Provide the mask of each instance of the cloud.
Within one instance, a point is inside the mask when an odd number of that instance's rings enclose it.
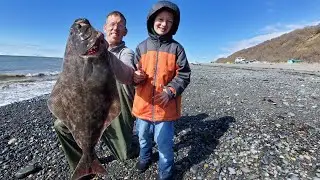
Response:
[[[307,26],[311,26],[318,25],[320,21],[314,21],[312,22],[296,24],[283,24],[279,23],[271,25],[266,26],[263,28],[259,30],[260,34],[256,36],[248,39],[244,39],[236,42],[231,43],[231,45],[227,47],[223,47],[220,51],[224,52],[216,56],[217,57],[221,58],[222,57],[226,57],[240,50],[248,48],[259,44],[267,40],[269,40],[280,36],[284,34],[292,31],[296,29],[302,28]]]
[[[273,1],[267,1],[265,2],[267,7],[267,11],[268,13],[272,13],[275,12],[274,6],[275,8],[275,2]]]
[[[226,57],[230,54],[228,53],[223,53],[216,55],[213,59],[213,60],[217,60],[217,59]]]
[[[64,47],[43,46],[42,45],[30,44],[20,44],[4,43],[0,43],[0,47],[1,51],[0,54],[5,55],[14,55],[33,56],[37,56],[56,57],[62,57],[64,52]]]
[[[320,21],[312,21],[312,22],[296,24],[285,24],[279,23],[271,25],[269,25],[265,27],[260,30],[263,33],[271,33],[285,31],[290,31],[301,28],[308,26],[312,26],[316,25],[320,23]]]
[[[259,35],[249,39],[245,39],[237,42],[232,45],[229,49],[230,52],[234,52],[251,47],[261,43],[267,40],[269,40],[273,38],[277,37],[283,34],[290,32],[291,31],[282,31],[278,32],[275,32],[267,34]]]

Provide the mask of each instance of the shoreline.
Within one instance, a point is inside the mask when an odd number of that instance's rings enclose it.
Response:
[[[240,64],[236,64],[216,63],[206,63],[203,65],[206,65],[216,67],[227,67],[244,68],[263,69],[268,69],[287,70],[291,71],[310,72],[315,72],[319,73],[320,71],[320,63],[296,63],[292,64],[284,63],[258,63]]]
[[[236,64],[216,63],[202,63],[198,65],[191,65],[191,67],[204,66],[214,67],[231,68],[249,70],[278,70],[292,72],[305,73],[309,73],[313,74],[320,75],[320,63],[298,63],[294,64],[282,63],[261,63],[241,64]],[[22,100],[23,101],[38,97],[39,96],[45,96],[49,94],[47,92],[46,94],[42,94],[31,98]],[[20,101],[15,101],[13,102],[8,104],[0,105],[0,107],[12,104],[13,103],[22,102]]]

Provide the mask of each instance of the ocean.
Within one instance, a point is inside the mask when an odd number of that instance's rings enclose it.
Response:
[[[0,55],[0,107],[11,103],[20,101],[30,99],[37,96],[50,93],[57,79],[58,75],[61,71],[63,59],[61,58],[41,57],[19,56],[12,56]]]

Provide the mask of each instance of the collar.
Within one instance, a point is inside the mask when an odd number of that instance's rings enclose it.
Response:
[[[149,33],[150,38],[153,40],[157,41],[161,43],[165,43],[173,41],[172,40],[172,35],[168,34],[163,36],[160,36],[154,32],[155,33]]]
[[[120,44],[116,45],[118,46],[111,47],[109,46],[108,50],[111,52],[115,52],[116,53],[122,50],[125,46],[125,42],[123,41],[121,41]]]

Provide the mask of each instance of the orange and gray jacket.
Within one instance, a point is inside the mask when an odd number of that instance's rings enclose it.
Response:
[[[141,119],[155,121],[167,121],[179,119],[181,115],[181,95],[190,82],[190,78],[191,72],[184,49],[179,43],[172,39],[172,35],[174,35],[178,29],[180,18],[180,13],[178,7],[174,4],[168,1],[160,1],[154,5],[149,13],[147,21],[148,32],[150,37],[139,44],[136,50],[136,54],[135,63],[145,71],[148,76],[147,80],[144,83],[137,85],[132,112],[135,116]],[[160,36],[155,33],[153,29],[153,25],[155,17],[162,9],[166,9],[174,14],[174,18],[172,27],[169,33],[164,36]],[[169,92],[170,99],[167,105],[163,106],[159,104],[155,104],[155,96],[163,91],[163,87],[170,91]]]

